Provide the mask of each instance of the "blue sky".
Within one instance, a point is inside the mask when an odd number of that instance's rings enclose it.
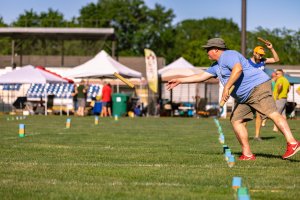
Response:
[[[300,0],[247,0],[247,29],[252,31],[259,26],[270,29],[279,28],[284,28],[300,31]],[[225,18],[231,19],[240,26],[241,22],[241,0],[145,0],[145,2],[149,7],[153,8],[156,2],[169,9],[172,8],[176,16],[174,24],[185,19],[202,19],[206,17]],[[70,19],[74,16],[79,16],[79,9],[91,2],[97,2],[97,0],[0,0],[0,14],[6,23],[10,23],[26,10],[32,9],[37,12],[46,11],[50,8],[57,10],[64,14],[65,19]]]

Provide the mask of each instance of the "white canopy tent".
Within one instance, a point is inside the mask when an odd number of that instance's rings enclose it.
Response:
[[[161,76],[162,81],[165,82],[174,78],[184,77],[196,74],[202,73],[204,72],[202,69],[195,67],[190,63],[182,57],[181,57],[170,64],[159,70],[158,71],[158,72]]]
[[[35,83],[39,84],[54,83],[64,83],[68,82],[64,79],[45,71],[34,68],[35,67],[31,65],[27,65],[18,69],[8,72],[0,76],[0,84],[28,84]],[[47,115],[47,95],[45,90],[45,115]]]
[[[103,50],[102,51],[98,53],[95,57],[88,61],[63,73],[63,77],[74,78],[115,78],[113,74],[116,72],[124,77],[129,78],[141,78],[142,74],[139,72],[131,69],[120,63],[115,60],[110,56]],[[117,91],[118,93],[119,91],[119,86],[118,84]]]
[[[88,61],[82,64],[67,71],[62,75],[69,78],[110,78],[114,76],[112,75],[116,72],[125,77],[140,78],[142,77],[142,74],[139,72],[131,69],[120,63],[115,60],[110,56],[103,50],[102,51],[98,53],[95,57]]]
[[[26,83],[38,83],[42,84],[49,83],[56,83],[67,82],[66,80],[50,73],[49,72],[40,70],[31,65],[28,65],[12,71],[10,71],[0,76],[0,83],[3,84],[14,84],[21,83],[19,84]]]
[[[180,58],[171,63],[158,71],[161,77],[162,82],[166,82],[174,78],[178,78],[185,77],[205,72],[202,69],[195,67],[190,63],[182,57],[180,57]],[[170,97],[171,100],[177,102],[190,102],[191,98],[189,97],[193,96],[196,96],[197,90],[197,84],[186,84],[180,85],[175,88],[171,91],[169,91],[165,89],[165,84],[163,84],[162,94],[163,98]]]

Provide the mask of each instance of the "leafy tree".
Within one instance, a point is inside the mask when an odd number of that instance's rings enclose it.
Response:
[[[90,3],[80,9],[80,17],[74,17],[69,21],[65,20],[63,14],[58,11],[50,8],[45,12],[37,13],[32,10],[25,10],[12,25],[16,27],[80,27],[101,28],[114,27],[117,38],[117,51],[119,55],[126,56],[144,56],[144,48],[150,48],[159,56],[166,57],[167,64],[182,56],[191,62],[194,66],[208,66],[212,63],[207,57],[206,52],[202,49],[202,45],[206,43],[207,39],[214,37],[222,37],[226,42],[229,48],[240,51],[240,46],[241,40],[239,27],[230,19],[205,18],[200,20],[185,20],[175,25],[171,25],[175,16],[172,9],[168,9],[157,3],[153,9],[148,8],[145,4],[143,0],[99,0],[95,3]],[[251,56],[253,48],[258,45],[263,45],[257,40],[257,36],[270,40],[273,44],[280,57],[280,64],[300,64],[300,30],[296,31],[284,29],[278,29],[270,30],[259,27],[254,31],[247,33],[247,56]],[[23,51],[22,54],[49,55],[56,55],[61,53],[60,45],[62,41],[50,40],[40,40],[32,38],[27,40],[22,40],[22,44],[16,51]],[[95,55],[100,49],[111,50],[103,41],[64,41],[65,55]],[[0,51],[1,54],[10,54],[10,39],[6,38],[0,38],[0,45],[4,47]],[[7,26],[0,16],[0,27]],[[267,56],[271,56],[269,51],[267,51]]]
[[[12,41],[8,38],[0,38],[0,44],[1,48],[0,51],[0,55],[5,55],[10,54],[10,45],[11,47],[10,42]],[[4,23],[3,19],[4,18],[0,16],[0,27],[7,27],[7,24]]]
[[[56,10],[49,8],[47,12],[36,13],[32,10],[25,10],[25,13],[20,15],[17,20],[13,24],[13,26],[22,27],[65,27],[67,23],[64,19],[63,14]],[[15,51],[23,54],[46,55],[56,55],[60,54],[61,47],[61,41],[45,39],[41,40],[37,38],[29,38],[25,40],[17,41],[20,45]]]
[[[139,46],[143,48],[144,47],[152,49],[160,56],[167,57],[169,50],[169,49],[174,47],[174,39],[173,41],[174,35],[174,31],[172,25],[172,20],[174,19],[175,15],[174,15],[172,10],[167,10],[162,6],[158,4],[156,4],[154,9],[147,12],[147,21],[145,25],[145,29],[142,28],[142,33],[144,37],[143,39],[142,37],[142,42]]]
[[[183,56],[188,60],[195,66],[207,66],[211,64],[211,61],[207,57],[206,52],[202,49],[202,45],[205,44],[208,39],[215,37],[222,37],[226,42],[230,49],[240,50],[240,39],[236,39],[240,37],[240,32],[237,24],[235,24],[232,20],[224,19],[206,18],[201,20],[185,20],[178,24],[175,28],[175,42],[173,51],[172,56],[170,58],[174,59]],[[173,60],[168,60],[169,63]]]
[[[78,21],[86,27],[112,27],[115,29],[118,40],[118,51],[120,55],[143,55],[143,48],[161,49],[163,43],[167,43],[166,38],[172,27],[171,23],[174,17],[173,11],[169,10],[165,11],[165,8],[157,4],[153,10],[149,9],[142,0],[99,0],[97,4],[91,3],[81,9]]]
[[[64,27],[66,23],[64,19],[64,18],[63,14],[56,10],[55,12],[54,10],[50,8],[49,7],[48,12],[41,12],[39,16],[40,22],[40,26],[43,27]]]
[[[20,15],[17,19],[17,21],[15,22],[13,22],[13,26],[18,27],[39,27],[40,25],[39,15],[31,9],[32,10],[25,10],[25,13]]]
[[[279,64],[286,65],[292,65],[299,64],[300,62],[299,56],[300,52],[300,47],[299,49],[300,41],[300,37],[299,32],[294,31],[283,28],[284,29],[275,29],[271,30],[267,29],[263,29],[262,27],[257,27],[256,31],[248,33],[248,39],[247,41],[248,47],[247,51],[249,56],[251,56],[253,48],[258,45],[264,46],[264,44],[258,41],[256,37],[261,37],[270,41],[273,45],[278,54],[280,59]],[[266,57],[272,56],[272,55],[270,51],[266,51]]]
[[[5,27],[8,26],[4,23],[3,18],[4,17],[0,16],[0,27]]]

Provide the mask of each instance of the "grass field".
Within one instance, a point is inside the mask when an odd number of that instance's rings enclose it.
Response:
[[[31,116],[24,120],[7,120],[7,116],[3,115],[0,118],[0,199],[7,199],[153,199],[235,199],[235,192],[231,187],[232,177],[237,176],[242,177],[242,185],[249,188],[251,199],[295,199],[299,199],[300,193],[300,152],[289,160],[282,160],[281,156],[285,151],[286,146],[284,138],[280,134],[272,132],[272,125],[270,120],[262,130],[263,142],[256,142],[251,140],[252,150],[257,156],[257,161],[236,161],[234,168],[229,168],[222,153],[222,146],[218,140],[218,131],[212,118],[205,119],[187,118],[120,118],[117,122],[110,118],[100,118],[99,125],[94,125],[94,117],[72,117],[71,128],[65,129],[67,116]],[[240,147],[234,135],[228,120],[220,120],[225,136],[225,143],[229,146],[236,157],[240,155]],[[300,121],[290,119],[289,123],[296,137],[300,140]],[[20,122],[26,125],[26,137],[19,139],[18,132]],[[254,123],[250,122],[248,126],[250,131],[250,138],[254,133]]]

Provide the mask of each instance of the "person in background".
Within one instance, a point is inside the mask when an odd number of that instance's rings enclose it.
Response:
[[[111,118],[111,99],[112,101],[111,96],[112,92],[111,85],[109,83],[105,82],[103,87],[102,90],[102,106],[101,117],[105,117],[110,116]]]
[[[276,72],[273,72],[271,76],[272,78],[271,79],[272,83],[271,81],[272,87],[272,91],[274,91],[275,86],[277,78]]]
[[[271,75],[271,81],[272,91],[273,93],[274,89],[277,77],[276,78],[276,74],[274,71]],[[262,120],[261,126],[263,126],[263,128],[266,124],[267,118],[266,118]]]
[[[85,115],[84,112],[85,112],[86,100],[87,88],[85,84],[85,81],[83,80],[81,80],[80,84],[76,88],[75,93],[77,93],[78,107],[77,115],[79,116],[83,116]]]
[[[269,117],[278,127],[284,136],[287,143],[287,148],[282,158],[285,159],[289,158],[297,153],[300,149],[300,142],[295,139],[285,118],[277,112],[275,102],[272,96],[271,85],[271,81],[268,75],[260,70],[250,66],[250,64],[244,56],[238,52],[233,50],[228,50],[223,38],[215,38],[208,40],[206,45],[202,46],[206,51],[209,59],[215,62],[203,73],[181,78],[176,78],[169,81],[167,85],[167,89],[170,90],[182,83],[192,83],[201,82],[217,76],[224,87],[221,99],[225,102],[229,99],[230,95],[237,101],[231,115],[230,120],[237,139],[242,147],[242,154],[239,158],[239,160],[255,160],[256,156],[252,153],[248,138],[248,132],[244,122],[253,119],[254,110]],[[231,87],[235,86],[231,94],[229,93]]]
[[[282,69],[277,69],[276,72],[277,79],[275,85],[273,93],[273,96],[276,101],[276,106],[279,113],[285,118],[286,118],[286,105],[287,101],[288,93],[290,89],[290,84],[288,80],[284,77],[284,73]],[[278,128],[274,123],[274,126],[273,131],[278,132]]]
[[[279,61],[279,57],[273,46],[271,42],[267,41],[266,46],[271,52],[273,56],[274,57],[269,58],[265,58],[265,51],[263,47],[262,46],[258,46],[254,48],[252,57],[248,59],[248,61],[252,67],[254,67],[264,71],[266,63],[267,64],[275,63]],[[259,141],[263,140],[262,139],[260,136],[260,132],[263,120],[265,123],[266,117],[267,116],[263,116],[258,113],[256,113],[256,117],[255,134],[254,140]]]
[[[74,114],[75,113],[77,113],[78,107],[78,106],[77,91],[76,93],[77,89],[77,87],[75,83],[74,82],[73,89],[73,90],[71,94],[73,99]]]
[[[300,86],[299,86],[296,91],[297,94],[300,95]]]
[[[107,109],[108,116],[111,117],[112,115],[112,111],[111,113],[112,108],[111,110],[112,106],[112,98],[111,98],[108,104]],[[112,94],[112,90],[111,85],[110,83],[106,84],[111,88],[110,90],[111,90],[110,94],[111,93],[110,97]]]
[[[139,104],[138,103],[135,107],[133,113],[134,111],[135,116],[141,116],[142,115],[141,110],[141,105]]]

